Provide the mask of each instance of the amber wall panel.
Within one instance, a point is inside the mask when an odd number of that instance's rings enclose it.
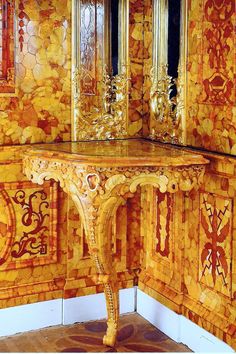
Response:
[[[33,184],[27,180],[22,171],[22,156],[27,147],[1,147],[0,152],[0,308],[4,308],[58,298],[69,298],[103,292],[103,286],[99,283],[96,270],[90,258],[83,226],[73,201],[62,191],[56,182],[51,181],[45,182],[42,186]],[[118,288],[129,288],[137,284],[138,271],[140,267],[140,252],[141,248],[140,235],[140,191],[138,191],[133,198],[128,200],[127,204],[119,207],[117,212],[110,221],[110,236],[112,240],[114,264],[118,273]]]
[[[199,1],[194,0],[189,1],[188,16],[188,61],[187,70],[188,74],[187,91],[187,144],[198,147],[202,147],[208,150],[221,152],[236,155],[235,98],[235,75],[236,71],[235,62],[235,34],[234,29],[236,17],[235,0],[224,0],[220,1],[212,0],[203,0]]]
[[[235,338],[236,332],[236,242],[235,213],[236,191],[236,163],[235,159],[214,154],[204,153],[205,157],[212,162],[207,169],[201,189],[184,195],[162,195],[149,187],[142,191],[142,234],[144,253],[139,281],[139,287],[148,294],[176,312],[181,313],[194,322],[235,348],[236,344]]]
[[[14,17],[15,3],[4,0],[0,1],[0,16],[1,20],[0,31],[0,95],[3,93],[15,93],[15,69],[14,56],[15,52],[14,43]]]
[[[184,91],[186,91],[185,120],[183,135],[186,139],[185,144],[190,146],[203,148],[210,151],[214,151],[236,155],[235,105],[236,101],[235,90],[235,75],[236,71],[235,60],[235,37],[236,9],[235,0],[225,0],[221,1],[213,0],[189,0],[187,4],[187,12],[185,18],[187,22],[186,27],[187,61],[185,69],[187,74],[186,85],[184,83]],[[150,88],[151,84],[150,71],[152,64],[151,55],[152,39],[151,35],[152,27],[152,17],[152,3],[148,0],[143,1],[149,5],[145,11],[144,42],[144,47],[149,47],[149,60],[144,59],[144,99],[143,132],[144,136],[156,139],[163,141],[165,133],[169,128],[168,123],[162,123],[160,127],[152,116],[150,118]]]
[[[201,325],[223,340],[227,342],[235,348],[236,319],[235,292],[236,286],[235,269],[236,249],[235,244],[236,240],[235,219],[234,211],[235,205],[236,188],[235,161],[224,158],[220,158],[209,156],[212,162],[212,166],[208,170],[204,180],[204,184],[199,193],[191,195],[186,202],[186,221],[189,230],[186,235],[185,260],[185,292],[183,306],[184,314],[196,323]]]
[[[56,182],[47,182],[42,186],[36,185],[28,181],[22,172],[22,164],[21,155],[25,148],[13,147],[6,147],[0,149],[0,308],[4,308],[19,305],[63,297],[66,269],[66,252],[67,230],[66,220],[67,210],[67,200]],[[57,207],[60,202],[60,208]]]
[[[152,0],[144,0],[144,51],[143,74],[143,130],[142,132],[144,137],[148,137],[150,134],[150,99],[151,79],[150,75],[152,66]]]
[[[23,144],[27,143],[61,141],[70,139],[70,101],[71,97],[70,90],[70,76],[71,46],[70,39],[71,29],[70,0],[54,0],[50,1],[38,0],[29,0],[27,1],[19,0],[17,8],[18,16],[16,36],[17,47],[16,52],[16,88],[17,92],[15,96],[0,97],[0,144]]]
[[[182,193],[171,194],[169,193],[161,193],[156,189],[152,187],[147,187],[143,189],[142,198],[142,213],[141,226],[144,252],[142,257],[141,270],[139,281],[139,287],[145,292],[154,297],[176,312],[181,313],[183,273],[182,269],[184,258],[184,226],[182,222],[184,213],[184,202]]]
[[[130,70],[130,84],[129,107],[129,125],[128,130],[129,136],[137,136],[141,134],[143,121],[143,72],[144,50],[144,4],[143,0],[129,0],[129,8],[130,12],[129,19],[129,48]]]
[[[140,265],[140,193],[137,193],[133,198],[128,200],[127,205],[119,207],[116,214],[110,221],[110,235],[112,242],[114,264],[118,275],[118,284],[119,288],[128,288],[134,286],[137,282],[137,276]],[[89,255],[88,245],[86,239],[84,229],[74,203],[70,200],[68,212],[68,233],[67,256],[67,268],[65,290],[65,298],[88,295],[103,292],[103,287],[98,280],[96,269]]]
[[[130,49],[131,83],[130,88],[129,111],[129,118],[130,122],[129,133],[132,137],[136,131],[140,136],[148,137],[150,134],[150,97],[151,79],[150,75],[152,66],[152,0],[130,0],[130,35],[129,33]]]

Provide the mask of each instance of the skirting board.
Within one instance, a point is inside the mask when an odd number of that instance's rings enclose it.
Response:
[[[106,318],[105,298],[103,293],[93,295],[69,299],[66,300],[60,299],[12,307],[4,309],[0,309],[0,337],[39,329],[51,326],[66,324],[72,324],[78,322],[82,322]],[[135,311],[136,288],[132,288],[130,289],[124,289],[119,291],[120,299],[120,313],[122,314]]]
[[[62,322],[62,299],[57,299],[59,300],[54,300],[12,307],[0,310],[0,336],[7,336],[12,335],[18,333],[39,329],[51,326],[60,325]]]
[[[96,294],[87,296],[65,300],[61,299],[19,306],[9,308],[0,310],[0,336],[7,336],[19,333],[62,324],[70,324],[105,318],[106,316],[105,299],[104,294]],[[181,342],[186,345],[195,352],[230,353],[235,352],[232,348],[208,332],[193,323],[184,317],[170,310],[140,290],[135,288],[120,290],[120,313],[122,314],[136,311],[143,317],[171,338],[177,342]]]
[[[85,296],[64,300],[63,315],[63,324],[65,325],[72,324],[78,322],[84,322],[94,320],[103,319],[107,317],[106,308],[105,297],[103,293],[99,294]],[[135,293],[137,288],[130,288],[128,289],[124,289],[119,291],[120,305],[120,314],[123,314],[135,311],[135,301],[136,297]]]
[[[183,316],[177,314],[143,292],[138,289],[137,292],[137,313],[138,313],[156,327],[175,341],[186,345],[195,352],[214,353],[234,353],[235,351],[228,345],[194,323]]]

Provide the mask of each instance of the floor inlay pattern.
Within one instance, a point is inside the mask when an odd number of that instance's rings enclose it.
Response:
[[[181,344],[176,343],[137,314],[129,314],[121,317],[120,322],[119,331],[115,348],[110,348],[103,345],[102,340],[106,330],[106,324],[105,320],[83,323],[67,326],[58,326],[2,338],[0,340],[0,352],[79,352],[190,352],[189,348]]]

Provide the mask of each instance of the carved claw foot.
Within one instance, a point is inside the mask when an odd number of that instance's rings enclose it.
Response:
[[[103,338],[103,344],[107,346],[114,347],[115,343],[116,343],[117,331],[117,323],[114,323],[116,322],[112,320],[108,320],[107,325],[108,323],[108,326],[106,334]]]

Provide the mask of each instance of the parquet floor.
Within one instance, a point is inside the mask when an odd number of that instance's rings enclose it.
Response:
[[[111,348],[107,347],[102,344],[102,338],[105,333],[106,327],[106,320],[83,323],[67,326],[58,326],[2,338],[0,338],[0,352],[42,352],[46,353],[51,352],[137,352],[190,352],[189,348],[181,344],[176,343],[137,314],[124,315],[120,319],[120,328],[117,341],[115,348]]]

